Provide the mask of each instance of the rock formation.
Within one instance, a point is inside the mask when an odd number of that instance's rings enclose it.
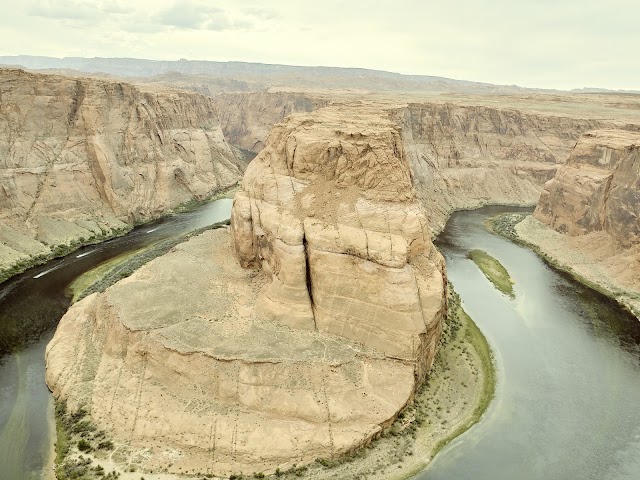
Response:
[[[599,130],[586,133],[575,146],[567,163],[559,169],[555,177],[546,184],[534,214],[535,218],[561,233],[565,233],[574,236],[596,231],[604,231],[613,237],[624,248],[640,243],[640,133],[622,130]]]
[[[430,213],[433,230],[439,232],[452,210],[474,208],[488,204],[535,205],[545,182],[552,178],[559,166],[565,162],[576,141],[583,132],[610,122],[520,111],[505,107],[459,105],[450,103],[413,103],[397,111],[398,120],[403,126],[404,142],[414,170],[416,188],[421,199]]]
[[[573,150],[568,161],[546,185],[533,216],[516,226],[516,230],[519,236],[534,245],[558,263],[612,296],[640,316],[640,135],[639,131],[617,130],[596,130],[584,134]]]
[[[430,212],[429,221],[435,233],[441,229],[452,211],[461,208],[472,208],[491,203],[523,205],[535,205],[545,182],[552,178],[558,167],[566,161],[575,143],[582,133],[591,129],[615,125],[612,121],[570,111],[565,115],[537,111],[530,107],[522,110],[515,109],[507,102],[489,106],[449,102],[426,101],[405,103],[384,97],[369,100],[394,119],[402,133],[405,149],[413,170],[416,190],[426,209]],[[216,104],[225,136],[230,142],[252,151],[261,151],[272,127],[291,113],[312,111],[327,105],[353,103],[349,95],[272,92],[249,93],[229,93],[216,96]]]
[[[150,263],[101,294],[95,294],[74,305],[62,320],[47,350],[47,382],[57,398],[66,400],[71,410],[84,405],[99,428],[107,430],[130,461],[138,459],[145,470],[221,474],[273,471],[337,456],[363,446],[389,425],[423,382],[433,361],[445,311],[446,287],[443,258],[432,245],[427,214],[417,200],[411,168],[398,124],[378,106],[345,105],[292,116],[274,128],[264,149],[249,166],[234,202],[231,231],[217,230],[195,238]]]
[[[126,83],[36,74],[14,69],[0,69],[0,274],[18,263],[27,263],[35,257],[48,257],[57,247],[81,243],[92,238],[109,236],[138,222],[158,217],[179,204],[195,199],[202,199],[219,189],[232,185],[241,177],[241,167],[223,137],[212,99],[195,94],[168,90],[144,90]]]
[[[326,105],[328,101],[316,95],[301,93],[273,92],[257,92],[253,93],[228,93],[220,94],[215,97],[215,102],[222,129],[227,141],[244,149],[254,152],[258,152],[263,149],[267,138],[273,126],[282,121],[290,114],[297,113],[309,112]]]

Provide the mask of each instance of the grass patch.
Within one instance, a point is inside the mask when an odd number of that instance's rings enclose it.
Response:
[[[154,244],[119,255],[104,262],[79,276],[69,285],[68,290],[72,296],[72,303],[76,303],[79,299],[84,298],[83,294],[102,279],[114,274],[114,270],[121,265],[147,250],[152,248],[156,245]]]
[[[536,245],[525,240],[519,236],[515,230],[515,226],[531,214],[509,213],[505,213],[487,219],[484,223],[486,229],[493,233],[500,235],[514,242],[531,250],[535,253],[548,265],[557,272],[562,275],[585,286],[606,298],[613,301],[625,311],[637,318],[640,318],[640,311],[636,310],[633,306],[626,303],[624,297],[634,298],[636,296],[628,292],[617,290],[611,290],[584,277],[578,273],[570,266],[562,263],[553,257],[547,254],[540,248]]]
[[[471,318],[462,307],[459,295],[450,286],[449,307],[449,322],[458,326],[448,340],[451,343],[462,341],[473,348],[477,354],[480,370],[483,376],[476,406],[467,420],[460,425],[447,436],[439,441],[434,448],[432,455],[434,456],[454,439],[461,435],[478,422],[486,411],[494,397],[496,386],[496,373],[491,349],[486,338]]]
[[[56,434],[56,446],[55,472],[57,480],[69,480],[78,479],[89,480],[111,478],[117,478],[114,471],[107,475],[101,465],[94,465],[94,459],[81,455],[88,454],[96,450],[108,451],[113,449],[114,445],[106,436],[105,432],[97,430],[90,420],[87,410],[81,408],[74,412],[69,412],[65,401],[56,401],[55,408]]]
[[[481,250],[471,250],[468,254],[468,258],[472,259],[487,278],[498,290],[514,299],[515,295],[513,288],[514,283],[508,272],[498,260]]]

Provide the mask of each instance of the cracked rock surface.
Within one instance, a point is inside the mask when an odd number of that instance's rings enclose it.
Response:
[[[640,133],[636,131],[607,129],[591,131],[583,135],[572,152],[566,164],[561,167],[555,177],[546,184],[533,217],[526,220],[517,226],[518,235],[539,248],[553,259],[609,293],[636,315],[640,317]]]
[[[57,398],[66,399],[71,408],[86,405],[95,424],[109,432],[118,444],[143,457],[145,469],[219,474],[269,472],[340,455],[366,444],[392,422],[425,379],[433,361],[445,311],[444,260],[431,243],[427,215],[415,194],[410,166],[397,124],[381,108],[350,104],[293,116],[274,128],[262,152],[251,162],[234,202],[231,229],[207,232],[181,245],[105,291],[80,301],[65,316],[47,350],[47,382]]]

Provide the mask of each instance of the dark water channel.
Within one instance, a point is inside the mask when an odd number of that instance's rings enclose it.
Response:
[[[21,480],[39,478],[50,451],[51,435],[49,426],[53,413],[52,398],[45,384],[44,351],[60,319],[69,305],[69,299],[65,292],[69,284],[80,275],[109,259],[165,239],[171,238],[229,218],[232,200],[222,199],[204,205],[193,211],[166,218],[138,227],[125,236],[79,250],[68,256],[30,270],[0,285],[0,480]]]
[[[479,210],[455,213],[437,242],[447,259],[447,271],[467,310],[486,335],[495,352],[499,381],[495,400],[480,423],[443,450],[419,479],[493,480],[510,479],[640,479],[640,324],[603,298],[547,267],[533,252],[485,231],[481,223],[488,216],[514,208],[488,207]],[[39,478],[51,446],[52,400],[44,382],[44,350],[69,302],[64,290],[76,277],[115,256],[228,218],[231,200],[221,200],[204,205],[200,209],[139,227],[124,237],[80,250],[64,258],[55,260],[0,285],[0,480],[19,480]],[[516,282],[514,301],[496,291],[465,254],[474,247],[485,250],[502,262]]]
[[[503,207],[488,207],[475,211],[459,212],[453,215],[437,242],[446,257],[449,278],[460,295],[466,310],[484,332],[495,352],[499,381],[495,399],[481,422],[441,451],[429,468],[415,478],[434,480],[593,479],[619,480],[640,478],[640,322],[622,311],[606,299],[551,269],[533,252],[483,230],[482,223],[489,215],[516,209]],[[466,255],[470,249],[481,249],[500,260],[515,281],[516,298],[512,300],[499,293]]]

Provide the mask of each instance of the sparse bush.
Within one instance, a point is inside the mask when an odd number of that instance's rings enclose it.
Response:
[[[81,439],[78,443],[77,445],[79,450],[86,453],[92,450],[92,448],[91,444],[84,439]]]

